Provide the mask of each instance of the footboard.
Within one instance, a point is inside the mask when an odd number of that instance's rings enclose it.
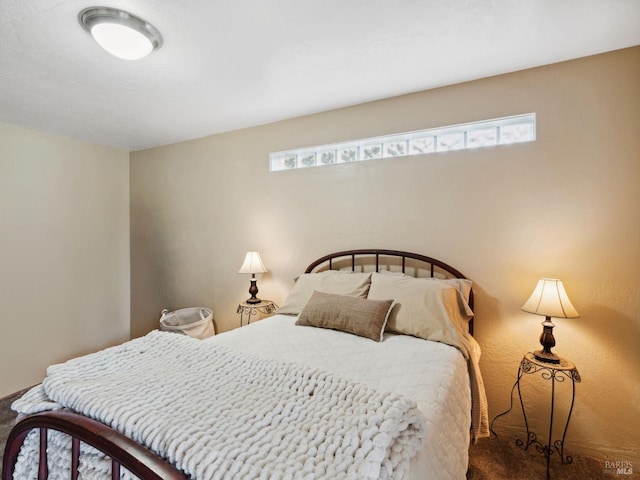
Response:
[[[188,477],[144,447],[109,427],[99,422],[70,411],[60,410],[35,414],[27,417],[18,423],[11,431],[4,451],[2,480],[11,480],[19,452],[26,436],[31,430],[38,429],[40,433],[39,463],[38,480],[48,479],[47,452],[47,431],[52,430],[71,435],[71,479],[77,479],[81,442],[91,445],[105,454],[112,462],[112,479],[119,479],[121,466],[143,480],[184,480]]]

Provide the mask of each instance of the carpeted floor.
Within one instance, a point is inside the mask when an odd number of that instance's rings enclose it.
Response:
[[[4,453],[4,447],[10,431],[15,423],[16,415],[10,408],[11,403],[22,395],[26,390],[17,392],[9,396],[0,399],[0,450]],[[2,475],[2,466],[0,460],[0,479]]]
[[[517,480],[538,479],[542,480],[546,479],[546,461],[543,455],[537,452],[532,445],[526,452],[515,445],[515,439],[500,438],[492,437],[479,440],[477,444],[471,444],[469,451],[469,469],[467,473],[467,480],[499,480],[508,479]],[[552,456],[550,460],[550,477],[554,480],[585,480],[614,479],[616,475],[606,474],[604,462],[588,457],[574,455],[569,451],[564,453],[573,456],[573,464],[562,464],[557,454]],[[625,476],[627,480],[638,476]]]
[[[3,450],[9,433],[15,423],[16,415],[10,408],[11,403],[22,395],[26,390],[17,392],[9,396],[0,399],[0,444]]]
[[[514,440],[509,440],[501,438],[492,437],[487,439],[482,439],[476,444],[470,446],[470,462],[467,480],[518,480],[537,479],[544,480],[546,476],[546,463],[542,455],[531,448],[526,452],[515,446]],[[561,464],[557,455],[551,459],[551,478],[555,480],[581,480],[614,479],[616,475],[606,474],[604,468],[604,462],[586,457],[574,456],[572,464],[566,465]],[[3,451],[8,434],[15,422],[15,413],[9,409],[12,401],[20,396],[23,392],[19,392],[0,400],[0,443]],[[637,475],[625,476],[625,480],[636,479]]]

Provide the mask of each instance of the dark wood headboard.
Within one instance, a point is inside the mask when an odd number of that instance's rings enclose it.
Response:
[[[326,255],[314,261],[306,268],[305,273],[309,273],[326,270],[340,270],[349,268],[353,271],[371,269],[375,267],[376,272],[380,271],[381,267],[388,267],[406,273],[411,269],[416,277],[421,276],[435,278],[466,278],[460,271],[442,261],[424,255],[403,251],[379,249],[358,249],[338,252]],[[474,304],[473,288],[469,297],[469,305],[473,310]],[[469,322],[469,332],[473,335],[473,317]]]

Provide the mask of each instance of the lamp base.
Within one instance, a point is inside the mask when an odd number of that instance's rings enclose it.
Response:
[[[245,301],[248,304],[256,304],[261,303],[261,299],[257,298],[257,296],[256,296],[258,292],[257,282],[255,278],[255,274],[253,274],[250,283],[249,293],[251,294],[251,297]]]
[[[546,316],[546,320],[542,322],[543,330],[539,340],[543,349],[538,351],[534,352],[534,357],[539,361],[547,363],[556,364],[560,364],[560,359],[558,356],[551,352],[551,348],[555,346],[556,343],[553,334],[554,325],[549,316]]]
[[[546,352],[542,350],[539,350],[534,352],[534,356],[536,360],[547,363],[558,364],[560,363],[560,359],[558,356],[551,352]]]

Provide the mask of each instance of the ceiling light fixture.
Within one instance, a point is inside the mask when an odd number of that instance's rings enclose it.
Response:
[[[90,33],[99,45],[112,55],[125,60],[135,60],[143,58],[150,54],[153,50],[161,48],[163,41],[162,35],[155,27],[144,20],[123,10],[106,7],[91,7],[83,10],[78,14],[78,19],[83,28]]]

